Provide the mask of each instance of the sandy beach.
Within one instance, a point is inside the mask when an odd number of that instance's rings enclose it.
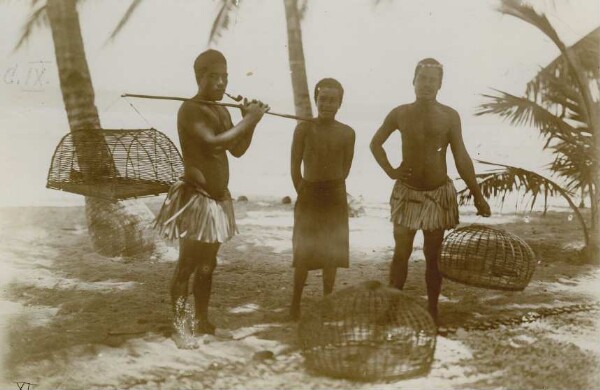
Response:
[[[296,324],[287,320],[292,278],[291,253],[292,205],[282,205],[279,199],[253,199],[234,203],[241,233],[221,248],[209,312],[220,331],[214,336],[198,336],[199,350],[178,350],[171,339],[171,314],[167,290],[177,255],[177,246],[160,241],[157,251],[148,259],[105,258],[91,251],[82,207],[1,208],[0,213],[0,258],[2,262],[0,340],[2,344],[2,389],[16,388],[15,382],[36,383],[35,389],[85,389],[316,388],[411,389],[415,388],[530,389],[548,388],[587,389],[600,387],[600,349],[595,341],[599,335],[598,313],[591,311],[552,316],[518,326],[505,326],[485,331],[459,331],[438,338],[433,367],[428,376],[391,383],[358,383],[316,376],[306,371],[297,342]],[[535,309],[598,302],[597,285],[600,275],[596,265],[582,263],[577,252],[583,243],[580,228],[567,211],[527,214],[499,214],[483,221],[463,209],[462,224],[489,223],[522,237],[535,251],[538,263],[533,279],[523,292],[503,292],[470,287],[448,281],[444,282],[439,306],[442,326],[459,328],[467,322],[525,315]],[[338,271],[337,289],[367,280],[386,282],[393,241],[385,204],[365,206],[365,215],[351,219],[351,267]],[[405,291],[420,303],[425,303],[424,262],[419,233]],[[321,274],[315,270],[309,276],[302,308],[306,310],[321,298]],[[160,205],[160,197],[145,200],[155,213]],[[259,351],[272,351],[274,359],[261,360]]]
[[[599,123],[600,76],[596,59],[600,35],[600,2],[592,0],[560,1],[516,0],[345,1],[121,1],[34,0],[2,2],[0,16],[0,245],[0,390],[141,389],[473,389],[477,390],[600,389],[600,259],[586,260],[581,217],[591,231],[597,231]],[[535,273],[524,291],[512,292],[473,287],[443,280],[433,363],[428,374],[403,380],[363,382],[329,378],[306,368],[298,326],[289,316],[293,287],[292,242],[295,189],[291,176],[302,154],[302,177],[313,182],[344,177],[354,213],[350,219],[350,268],[338,269],[334,292],[374,280],[386,286],[395,245],[388,201],[395,181],[405,170],[387,167],[411,168],[410,186],[430,188],[447,174],[460,192],[468,182],[483,213],[487,212],[472,184],[477,180],[494,214],[489,218],[477,217],[474,206],[460,206],[461,226],[484,223],[522,238],[535,254]],[[126,250],[95,251],[90,240],[83,195],[48,189],[50,173],[58,170],[70,185],[92,188],[87,196],[98,196],[101,183],[113,174],[127,191],[139,189],[140,181],[171,184],[183,173],[164,152],[165,143],[146,136],[148,128],[162,132],[186,157],[186,176],[209,180],[203,188],[226,186],[232,192],[239,234],[220,247],[208,315],[217,328],[216,335],[195,335],[196,349],[182,350],[174,344],[170,284],[179,256],[178,242],[166,242],[155,234],[156,250],[136,257],[109,257],[98,254],[138,253],[129,237],[150,232],[150,224],[138,232],[135,219],[124,218]],[[433,345],[427,332],[390,324],[393,316],[410,312],[388,304],[384,316],[367,315],[377,326],[345,326],[344,333],[403,343],[401,352],[382,354],[386,362],[413,355],[413,346]],[[427,307],[423,234],[416,235],[403,294],[416,304]],[[310,271],[303,296],[302,313],[314,312],[323,295],[322,271]],[[181,100],[226,102],[235,131],[222,111],[208,113]],[[95,129],[129,130],[130,137],[84,146],[84,141],[99,141]],[[234,106],[242,97],[267,103],[271,109],[260,122],[250,106]],[[360,373],[364,362],[379,362],[379,350],[369,355],[353,351],[347,355]],[[165,197],[164,193],[133,204],[156,215]],[[507,278],[516,275],[508,261],[490,271]],[[489,248],[501,241],[487,235],[476,241],[477,248]],[[59,143],[75,130],[91,131],[63,145]],[[225,56],[226,65],[219,55],[197,57],[207,49],[216,49]],[[298,127],[300,122],[320,117],[316,127]],[[353,134],[329,122],[334,118],[353,129]],[[90,216],[94,235],[105,226]],[[580,205],[581,216],[567,205]],[[188,299],[188,314],[193,312],[193,299]]]

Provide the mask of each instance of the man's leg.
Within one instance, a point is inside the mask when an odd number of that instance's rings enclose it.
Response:
[[[444,229],[432,231],[423,231],[424,237],[424,252],[426,260],[426,282],[429,307],[429,311],[437,325],[438,322],[438,312],[437,308],[438,304],[438,299],[441,291],[442,277],[439,271],[438,264],[438,259],[441,246],[444,236]]]
[[[175,311],[178,302],[185,302],[187,298],[189,285],[189,280],[196,267],[196,261],[191,252],[187,247],[189,245],[189,241],[181,239],[180,241],[179,258],[174,272],[172,277],[170,289],[171,300],[174,311]]]
[[[212,284],[212,278],[213,272],[216,267],[216,258],[220,245],[219,243],[197,243],[196,247],[198,259],[197,265],[195,273],[193,289],[195,301],[195,307],[197,324],[196,331],[199,334],[215,334],[215,326],[211,324],[208,318],[208,309]]]
[[[398,224],[394,224],[394,236],[395,244],[394,255],[390,269],[390,285],[395,288],[402,289],[406,281],[408,269],[408,261],[412,253],[413,247],[413,243],[416,232],[417,231],[409,229]]]
[[[290,316],[292,320],[298,320],[300,317],[300,306],[301,298],[308,274],[308,270],[304,267],[300,266],[296,266],[294,269],[294,281],[293,294],[291,306],[290,311]]]
[[[180,242],[179,257],[171,282],[170,290],[171,300],[174,316],[174,328],[175,332],[174,339],[178,347],[186,349],[198,346],[194,343],[192,333],[186,323],[186,303],[188,294],[189,280],[196,267],[196,260],[193,254],[189,247],[194,242],[181,239]]]
[[[323,291],[324,295],[327,295],[332,293],[334,287],[337,269],[337,267],[333,266],[334,267],[327,266],[329,267],[324,267],[323,272]]]

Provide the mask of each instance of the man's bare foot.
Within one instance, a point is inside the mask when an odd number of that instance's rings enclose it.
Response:
[[[174,333],[171,336],[173,340],[179,349],[194,349],[199,347],[196,340],[188,325],[185,317],[177,316],[174,321],[173,324]]]
[[[195,334],[202,335],[207,334],[211,335],[215,335],[216,327],[207,319],[203,319],[205,320],[197,320],[195,326]]]
[[[171,336],[173,340],[179,349],[194,349],[199,347],[193,335],[190,325],[190,310],[184,298],[179,298],[176,302],[174,307],[173,332]]]
[[[171,337],[179,349],[195,349],[199,347],[197,341],[191,333],[187,334],[182,334],[175,330]]]

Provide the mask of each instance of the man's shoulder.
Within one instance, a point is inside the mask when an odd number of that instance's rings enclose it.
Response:
[[[296,132],[300,134],[304,134],[313,127],[313,122],[311,121],[298,121],[300,122],[296,125],[295,132]]]
[[[209,128],[212,132],[217,133],[218,131],[218,118],[215,112],[214,113],[208,105],[196,103],[191,101],[186,101],[180,106],[177,117],[178,131],[179,135],[187,134],[194,129],[194,126],[201,125],[205,128]]]
[[[438,102],[438,106],[440,110],[446,114],[452,117],[454,117],[459,116],[458,112],[454,109],[451,107],[444,104]]]
[[[179,109],[178,116],[183,119],[195,120],[193,119],[200,120],[202,119],[207,120],[215,120],[215,114],[209,105],[196,102],[189,100],[182,103]]]
[[[344,123],[337,121],[336,122],[339,128],[342,133],[343,134],[347,136],[351,136],[355,134],[355,133],[354,129],[350,126]]]
[[[395,115],[396,117],[400,115],[404,115],[413,105],[412,103],[408,103],[406,104],[402,104],[395,107],[390,111],[389,115]]]

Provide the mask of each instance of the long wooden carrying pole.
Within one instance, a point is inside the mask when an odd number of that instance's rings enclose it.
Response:
[[[129,97],[149,99],[163,100],[188,101],[200,104],[212,105],[229,107],[242,109],[242,105],[239,104],[227,103],[185,98],[179,97],[150,95],[132,94],[125,93],[120,96],[123,97]],[[305,121],[312,121],[312,118],[301,117],[293,115],[277,113],[269,111],[265,114],[291,119]]]

